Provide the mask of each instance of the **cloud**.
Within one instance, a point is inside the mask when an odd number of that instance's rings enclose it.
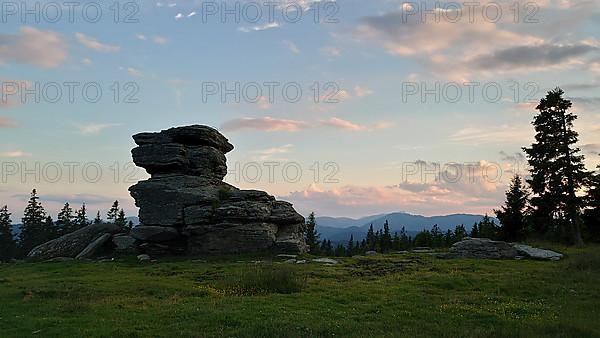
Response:
[[[320,121],[321,125],[338,129],[343,129],[347,130],[356,131],[365,130],[367,127],[363,125],[356,124],[349,121],[334,117],[330,118],[331,119]]]
[[[335,47],[329,46],[325,46],[320,49],[320,52],[324,55],[331,58],[341,56],[342,52],[341,50]]]
[[[287,158],[279,157],[275,157],[285,154],[289,153],[294,146],[291,144],[287,144],[280,147],[275,147],[271,148],[252,152],[254,161],[287,161]]]
[[[354,87],[354,92],[357,97],[362,97],[366,96],[374,94],[373,93],[373,91],[366,87],[362,87],[358,85]]]
[[[19,158],[23,157],[27,157],[31,156],[31,154],[18,150],[14,151],[12,151],[4,152],[0,153],[0,157]]]
[[[85,135],[94,135],[98,134],[104,130],[109,128],[114,127],[120,126],[120,124],[114,123],[108,123],[106,124],[90,124],[78,125],[76,126],[79,131],[80,134]]]
[[[310,185],[307,189],[293,192],[279,198],[292,202],[298,211],[305,214],[312,212],[323,215],[359,217],[367,215],[397,211],[404,211],[426,215],[435,215],[455,213],[482,213],[489,212],[500,204],[503,198],[504,186],[496,188],[492,190],[479,188],[479,182],[464,184],[473,186],[469,192],[462,191],[458,186],[449,188],[437,183],[425,184],[418,183],[384,186],[366,186],[348,185],[337,187],[327,188],[314,184]]]
[[[67,57],[67,45],[60,34],[50,31],[44,31],[28,26],[24,26],[20,28],[19,34],[14,35],[0,34],[0,64],[3,63],[13,62],[21,64],[28,64],[47,69],[58,67]]]
[[[110,53],[118,52],[120,50],[119,46],[110,45],[101,43],[96,39],[92,37],[87,36],[81,33],[75,33],[76,38],[80,44],[90,49],[95,50],[99,52]]]
[[[143,76],[143,73],[139,70],[135,68],[131,67],[128,67],[127,70],[127,72],[130,76],[138,78]]]
[[[272,132],[277,131],[295,132],[309,127],[307,123],[302,121],[285,119],[277,119],[269,117],[255,118],[246,117],[244,118],[233,119],[222,124],[221,130],[226,131],[234,131],[246,129],[253,129]]]
[[[500,151],[499,154],[501,156],[501,160],[504,162],[513,163],[522,163],[527,161],[525,155],[521,152],[517,152],[510,154],[509,154],[504,151]]]
[[[18,125],[15,122],[10,119],[9,118],[0,116],[0,128],[14,128]]]
[[[92,65],[93,63],[93,61],[92,60],[88,58],[83,58],[85,59],[82,59],[81,63],[85,65]]]
[[[288,40],[284,40],[283,42],[286,47],[293,53],[295,54],[299,54],[300,53],[300,49],[292,42]]]
[[[162,45],[167,43],[168,41],[168,39],[164,37],[160,36],[155,36],[154,35],[153,40],[154,43]]]
[[[594,143],[596,144],[586,144],[582,146],[581,147],[581,148],[585,154],[590,155],[594,155],[592,156],[599,155],[600,153],[600,144]]]
[[[479,55],[468,63],[480,69],[509,69],[513,70],[523,68],[541,68],[563,64],[593,51],[598,51],[597,47],[585,44],[561,45],[542,44],[531,46],[517,46],[495,51],[490,54]]]
[[[450,140],[455,142],[480,143],[520,142],[529,142],[533,136],[533,132],[527,125],[521,126],[499,125],[500,126],[480,127],[468,127],[458,130],[450,136]]]
[[[279,23],[275,22],[271,22],[263,25],[248,27],[239,27],[238,30],[242,32],[247,33],[254,31],[263,31],[280,27],[281,26]]]

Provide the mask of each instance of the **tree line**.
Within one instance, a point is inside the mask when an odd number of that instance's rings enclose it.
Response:
[[[496,224],[495,220],[486,215],[481,221],[473,224],[471,231],[467,231],[464,225],[457,225],[454,230],[448,229],[444,233],[436,223],[429,230],[425,229],[411,236],[404,227],[398,232],[391,233],[389,222],[386,220],[381,229],[375,230],[372,223],[369,228],[365,237],[361,240],[356,240],[352,234],[347,242],[334,245],[327,239],[319,240],[320,236],[316,228],[316,217],[312,212],[307,219],[307,232],[306,241],[312,254],[343,257],[364,254],[369,251],[374,251],[381,253],[409,250],[421,247],[434,248],[445,248],[467,237],[492,237],[499,231],[500,225]]]
[[[74,210],[68,202],[60,210],[55,221],[47,212],[40,201],[36,189],[33,189],[23,214],[21,227],[17,239],[13,235],[13,228],[10,211],[6,205],[0,209],[0,261],[8,261],[12,259],[24,257],[36,246],[70,233],[92,224],[100,224],[105,222],[101,217],[99,210],[93,220],[89,219],[86,205],[84,202],[79,209]],[[132,221],[127,222],[126,215],[123,209],[119,207],[119,202],[115,201],[107,213],[106,222],[125,227],[133,227]]]
[[[523,147],[530,168],[529,174],[525,179],[517,174],[513,177],[506,193],[506,200],[499,210],[493,210],[501,224],[496,224],[487,214],[480,223],[474,224],[469,236],[510,241],[519,241],[534,238],[581,246],[585,240],[600,241],[600,165],[592,172],[587,171],[584,164],[584,157],[577,146],[578,134],[574,129],[574,122],[578,117],[568,110],[572,107],[572,102],[563,97],[564,93],[559,87],[548,92],[536,107],[537,113],[532,122],[535,130],[535,140],[530,147]],[[380,230],[374,232],[372,224],[366,238],[359,242],[351,236],[347,243],[333,247],[330,240],[319,240],[314,213],[307,219],[307,228],[306,241],[312,253],[341,256],[363,253],[370,250],[385,252],[392,250],[404,250],[420,246],[436,247],[449,246],[467,235],[463,225],[457,226],[454,231],[440,232],[438,225],[433,225],[432,229],[420,232],[412,238],[403,230],[398,234],[390,235],[387,221]]]

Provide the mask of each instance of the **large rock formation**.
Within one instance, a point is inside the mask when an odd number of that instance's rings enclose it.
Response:
[[[138,146],[131,151],[136,165],[145,168],[152,178],[140,182],[129,189],[139,208],[139,218],[142,225],[131,232],[133,237],[153,247],[169,250],[174,247],[181,253],[183,244],[186,252],[191,254],[208,253],[233,253],[248,252],[274,248],[281,251],[302,253],[307,250],[303,235],[305,227],[304,218],[295,211],[290,203],[277,200],[263,191],[241,190],[222,181],[227,173],[225,154],[234,148],[227,139],[215,129],[206,126],[194,125],[164,130],[158,133],[141,133],[133,137]]]

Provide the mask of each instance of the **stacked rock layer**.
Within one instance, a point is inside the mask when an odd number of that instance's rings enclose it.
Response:
[[[146,169],[151,176],[149,180],[139,182],[129,189],[139,208],[139,218],[142,225],[135,228],[131,234],[139,240],[144,238],[143,233],[149,234],[146,246],[156,246],[190,254],[211,253],[237,253],[273,249],[286,252],[302,253],[308,251],[304,240],[305,220],[288,202],[279,201],[265,192],[253,190],[241,190],[222,181],[227,173],[225,154],[234,148],[222,134],[209,126],[193,125],[165,130],[158,133],[143,133],[132,136],[138,146],[132,150],[133,159],[135,164]]]

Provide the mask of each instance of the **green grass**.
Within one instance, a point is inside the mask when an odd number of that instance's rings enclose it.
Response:
[[[165,259],[157,263],[141,264],[132,260],[100,263],[28,263],[0,265],[0,337],[343,337],[418,337],[600,337],[600,247],[574,249],[560,248],[568,256],[561,262],[473,260],[441,260],[425,254],[410,254],[344,258],[338,266],[328,266],[312,263],[304,265],[288,265],[273,257],[228,256],[193,259]]]

